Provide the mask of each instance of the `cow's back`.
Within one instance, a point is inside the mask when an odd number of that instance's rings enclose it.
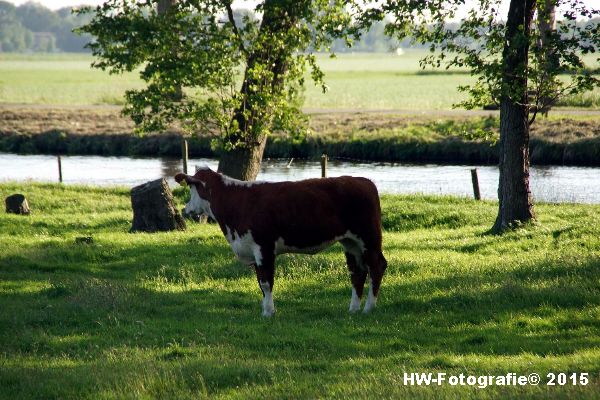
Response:
[[[253,235],[260,236],[269,241],[281,238],[287,245],[300,248],[313,246],[343,235],[349,231],[360,236],[370,237],[376,241],[381,241],[381,219],[378,193],[375,185],[368,179],[345,176],[333,178],[312,179],[294,182],[283,182],[257,185],[250,187],[245,196],[249,201],[243,202],[252,206],[245,213],[250,216],[247,225],[253,227]]]

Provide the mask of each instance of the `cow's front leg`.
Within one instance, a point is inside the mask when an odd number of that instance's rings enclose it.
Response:
[[[261,260],[256,260],[255,269],[259,286],[263,294],[262,307],[262,315],[265,317],[270,317],[275,313],[275,309],[272,295],[274,282],[274,255],[272,251],[270,252],[263,250]]]
[[[351,275],[352,289],[352,295],[349,310],[351,313],[359,311],[363,292],[367,274],[366,270],[360,262],[359,264],[359,259],[356,255],[349,252],[345,252],[348,267]]]

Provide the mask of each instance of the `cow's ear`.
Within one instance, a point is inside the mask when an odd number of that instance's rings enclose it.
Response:
[[[183,173],[177,173],[174,178],[177,183],[183,186],[186,186],[194,182],[194,178],[190,176]]]

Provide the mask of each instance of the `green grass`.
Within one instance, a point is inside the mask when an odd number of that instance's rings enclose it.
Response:
[[[26,59],[4,59],[0,55],[0,102],[9,103],[66,105],[87,105],[122,104],[125,90],[143,87],[143,82],[133,73],[121,75],[111,75],[102,71],[89,68],[92,61],[91,56],[76,55],[73,59],[57,57],[50,57],[46,60],[38,58]]]
[[[400,56],[389,54],[343,54],[334,59],[319,55],[319,63],[326,74],[326,81],[330,89],[325,95],[308,80],[305,96],[305,107],[309,109],[381,109],[434,110],[449,109],[456,103],[464,99],[465,95],[457,92],[457,86],[474,82],[474,78],[462,70],[455,70],[448,74],[441,70],[425,73],[419,69],[419,59],[428,53],[421,50],[410,50]],[[111,76],[107,73],[89,68],[93,59],[90,55],[76,54],[21,55],[0,53],[0,103],[48,104],[53,105],[74,105],[123,104],[123,95],[126,89],[139,88],[144,85],[135,72]],[[580,98],[566,99],[562,104],[567,106],[600,108],[600,88]],[[588,59],[593,65],[593,58]]]
[[[128,190],[51,185],[3,183],[0,187],[0,198],[15,192],[26,193],[34,213],[30,216],[0,215],[0,398],[14,399],[25,398],[318,398],[501,398],[510,397],[559,398],[598,398],[600,394],[600,206],[537,205],[538,223],[500,237],[485,234],[495,217],[496,204],[448,197],[385,196],[382,201],[384,217],[384,251],[389,263],[377,309],[370,315],[348,315],[350,285],[340,247],[314,256],[291,255],[279,257],[274,295],[277,313],[271,320],[260,317],[260,291],[251,270],[238,264],[216,226],[191,224],[187,232],[129,234],[131,214]],[[427,371],[472,374],[589,372],[591,381],[587,386],[490,387],[483,389],[450,386],[416,387],[402,385],[403,373]],[[93,235],[94,245],[75,244],[75,237]],[[176,192],[181,207],[183,191]]]

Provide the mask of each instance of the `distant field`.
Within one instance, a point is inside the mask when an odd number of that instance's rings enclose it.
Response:
[[[305,107],[309,109],[382,109],[433,110],[449,109],[464,97],[456,90],[457,86],[471,82],[474,78],[460,70],[449,74],[437,73],[423,73],[419,68],[418,61],[426,52],[414,50],[400,56],[389,54],[343,54],[334,59],[324,56],[320,57],[320,64],[326,74],[326,81],[330,88],[328,94],[322,94],[320,88],[307,84]],[[113,76],[101,71],[89,68],[93,59],[90,55],[76,54],[23,55],[0,53],[0,103],[48,104],[53,105],[89,105],[122,104],[124,90],[134,88],[140,88],[143,84],[135,73]],[[565,104],[572,106],[587,106],[600,107],[600,89]]]

